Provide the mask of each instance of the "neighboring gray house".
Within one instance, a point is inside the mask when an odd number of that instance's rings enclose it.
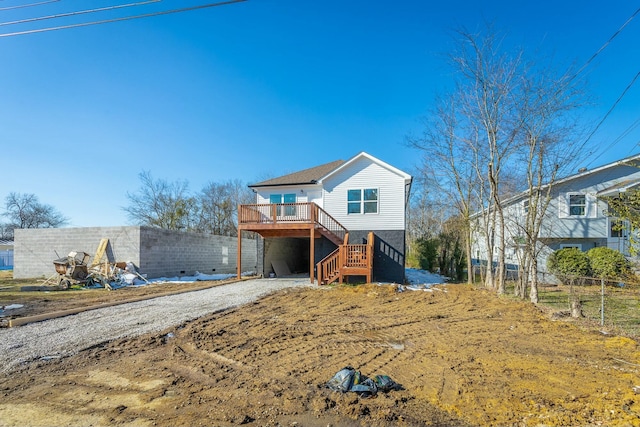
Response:
[[[256,194],[256,204],[239,206],[239,230],[258,232],[264,239],[263,275],[276,274],[279,266],[285,271],[309,275],[312,283],[317,276],[320,283],[329,283],[350,276],[363,276],[368,280],[403,283],[404,279],[406,214],[412,176],[362,151],[347,161],[340,160],[254,184],[249,186]]]
[[[596,247],[605,246],[619,251],[630,257],[630,231],[627,223],[608,215],[606,197],[613,197],[640,185],[640,155],[636,155],[590,170],[582,170],[578,173],[555,182],[551,189],[551,199],[544,218],[539,237],[542,248],[538,263],[540,272],[546,272],[546,260],[549,254],[556,250],[568,247],[575,247],[583,251]],[[506,264],[517,267],[520,253],[518,246],[522,233],[522,226],[528,207],[528,193],[526,192],[505,201],[506,243]],[[475,262],[487,262],[485,241],[487,237],[479,225],[482,216],[476,213],[472,249]],[[498,236],[493,234],[492,238],[498,243]]]
[[[132,262],[140,272],[150,278],[184,276],[191,276],[197,272],[208,275],[215,274],[234,274],[237,270],[237,238],[233,237],[175,231],[143,226],[117,226],[111,227],[15,229],[15,262],[13,274],[14,278],[52,277],[55,273],[53,261],[66,256],[72,251],[81,251],[94,255],[102,239],[109,239],[105,255],[109,262]],[[243,239],[242,244],[245,249],[242,255],[243,272],[258,271],[256,239]]]

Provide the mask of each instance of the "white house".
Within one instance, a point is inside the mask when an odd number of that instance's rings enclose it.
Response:
[[[640,185],[640,155],[636,155],[590,170],[582,169],[578,173],[557,181],[553,185],[550,192],[551,198],[543,220],[539,236],[540,242],[543,246],[538,261],[539,268],[542,273],[546,273],[546,260],[549,254],[558,249],[569,247],[575,247],[585,252],[594,247],[606,246],[630,256],[629,226],[609,214],[606,199],[634,188]],[[518,265],[518,252],[522,234],[522,225],[528,209],[528,191],[505,201],[506,243],[506,264],[514,266]],[[487,262],[485,241],[487,237],[480,227],[476,227],[473,238],[473,255],[476,262]],[[495,234],[492,239],[497,243],[499,238]],[[475,218],[479,221],[479,213]]]
[[[369,280],[403,282],[404,273],[406,210],[412,179],[410,175],[362,151],[347,161],[339,160],[254,184],[249,186],[256,194],[256,204],[239,206],[239,230],[258,232],[264,239],[263,274],[277,273],[278,269],[295,273],[309,274],[312,282],[318,274],[320,282],[325,283],[352,275],[365,276]],[[335,260],[321,263],[333,253]],[[332,262],[336,264],[332,269],[327,264]],[[373,251],[367,253],[369,245]]]

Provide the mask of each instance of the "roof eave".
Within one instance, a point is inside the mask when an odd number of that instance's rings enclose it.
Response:
[[[255,188],[276,187],[292,186],[307,185],[315,185],[319,182],[315,181],[311,181],[313,182],[303,182],[289,183],[267,184],[260,184],[250,185],[247,187],[251,188]]]

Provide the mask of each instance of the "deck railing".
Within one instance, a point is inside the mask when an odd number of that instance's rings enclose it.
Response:
[[[369,259],[371,255],[368,250],[368,245],[364,244],[357,244],[351,245],[344,245],[340,248],[343,252],[343,259],[345,259],[345,263],[344,266],[351,267],[369,267]]]
[[[334,251],[316,265],[318,284],[329,284],[337,280],[341,281],[343,276],[356,275],[365,275],[369,282],[372,278],[374,243],[374,235],[371,231],[368,236],[368,240],[367,244],[347,244],[341,245]]]
[[[239,225],[264,224],[276,224],[280,223],[285,224],[298,223],[315,224],[343,240],[347,231],[342,225],[329,214],[312,201],[308,203],[289,203],[267,204],[252,204],[239,206],[238,219]]]

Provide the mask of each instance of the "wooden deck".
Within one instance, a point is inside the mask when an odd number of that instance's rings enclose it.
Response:
[[[318,284],[326,284],[338,280],[342,282],[343,278],[350,275],[361,275],[367,277],[367,281],[371,281],[373,250],[373,233],[370,233],[369,243],[365,245],[348,245],[348,232],[346,228],[320,207],[314,203],[283,203],[279,204],[262,204],[240,205],[238,212],[238,279],[241,275],[241,231],[253,231],[266,238],[291,237],[308,237],[312,241],[323,236],[332,242],[338,247],[334,253],[318,263]],[[310,279],[313,284],[315,280],[314,273],[315,245],[310,244]],[[335,259],[327,260],[333,255]],[[327,282],[330,277],[331,281]]]
[[[254,231],[265,237],[309,237],[311,229],[319,232],[318,238],[323,235],[337,245],[343,244],[347,230],[329,214],[314,203],[284,203],[280,204],[265,204],[243,205],[239,206],[238,227],[240,231]]]

